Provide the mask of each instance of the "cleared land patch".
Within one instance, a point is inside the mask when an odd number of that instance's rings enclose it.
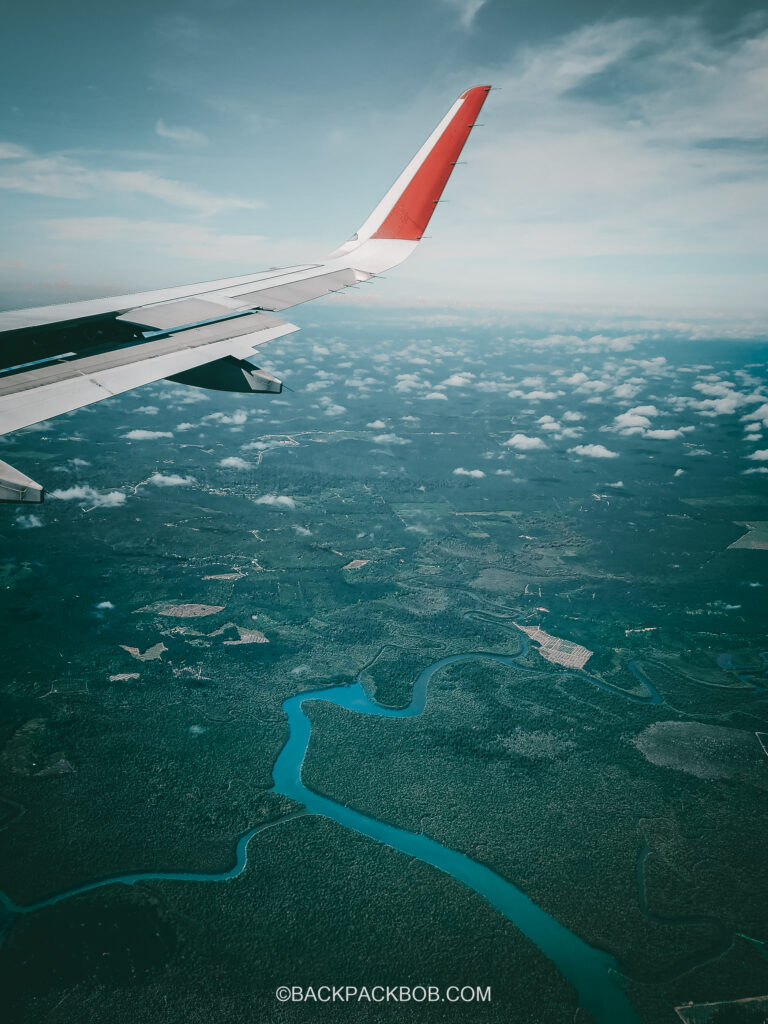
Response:
[[[667,722],[653,723],[637,736],[634,742],[637,747],[650,762],[659,766],[672,768],[705,779],[725,778],[738,780],[768,790],[768,774],[761,745],[752,731],[729,728],[698,722]]]
[[[539,627],[526,627],[514,622],[516,627],[525,633],[538,645],[537,650],[540,655],[550,662],[573,668],[582,669],[594,652],[578,644],[548,634]]]
[[[768,550],[768,521],[755,521],[751,522],[737,522],[737,525],[742,525],[747,527],[747,532],[735,541],[728,545],[728,549],[741,549]]]

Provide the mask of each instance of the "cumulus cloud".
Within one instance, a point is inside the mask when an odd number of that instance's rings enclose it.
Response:
[[[69,488],[54,490],[49,493],[49,497],[59,500],[68,501],[82,501],[93,507],[120,507],[126,502],[126,493],[119,491],[101,492],[87,484],[83,485],[76,485]]]
[[[203,417],[203,422],[217,422],[226,425],[235,425],[239,426],[245,424],[248,418],[248,414],[245,410],[239,409],[232,413],[214,412]]]
[[[401,445],[410,444],[411,441],[400,437],[394,433],[382,433],[384,434],[375,435],[372,440],[378,444],[390,444]]]
[[[422,396],[424,400],[443,400],[448,401],[447,396],[443,392],[435,391],[431,391]]]
[[[164,431],[155,431],[144,429],[134,429],[122,435],[125,439],[138,441],[143,440],[152,440],[164,438],[169,438],[173,437],[172,432]]]
[[[475,375],[468,372],[462,372],[453,374],[443,381],[441,382],[441,386],[460,387],[465,387],[471,385],[471,382]]]
[[[638,433],[642,433],[651,426],[651,420],[646,416],[637,414],[630,412],[626,412],[616,416],[610,429],[617,431],[625,435],[629,435]]]
[[[408,373],[406,374],[397,374],[396,379],[395,390],[399,392],[405,392],[422,389],[430,386],[427,382],[423,380],[418,373]]]
[[[632,414],[647,416],[655,416],[659,415],[659,409],[654,405],[638,405],[627,411]]]
[[[541,450],[548,447],[541,438],[526,435],[522,433],[516,433],[503,444],[519,451]]]
[[[230,456],[221,459],[218,464],[220,467],[225,468],[243,470],[251,467],[251,463],[239,456]]]
[[[545,415],[536,420],[541,429],[550,432],[558,432],[560,429],[560,424],[550,415]]]
[[[756,461],[764,461],[768,460],[768,449],[764,449],[760,450],[757,450],[747,457],[750,459]]]
[[[761,423],[764,427],[768,427],[768,403],[764,403],[752,411],[747,413],[741,417],[742,421],[753,424],[745,429],[749,429],[758,430]]]
[[[484,478],[486,474],[482,470],[474,469],[469,470],[462,467],[459,467],[453,470],[453,475],[470,477],[477,479]]]
[[[642,435],[646,438],[660,440],[669,440],[678,438],[684,436],[685,430],[684,428],[654,429],[648,430]]]
[[[367,427],[373,429],[381,430],[386,428],[386,424],[382,419],[378,419],[373,421],[366,424]]]
[[[583,457],[598,458],[611,458],[618,457],[618,453],[611,450],[600,444],[588,444],[584,445],[578,445],[567,450]]]
[[[14,520],[17,526],[22,529],[42,528],[44,524],[42,518],[33,513],[26,514],[18,513]]]
[[[185,476],[177,474],[164,474],[159,472],[155,472],[148,478],[147,483],[160,487],[179,487],[188,486],[196,482],[195,478],[189,475]]]
[[[613,393],[614,397],[620,399],[628,399],[630,400],[636,396],[640,389],[638,385],[629,382],[625,382],[614,388]]]
[[[255,504],[269,506],[278,508],[293,509],[296,507],[294,499],[288,495],[267,494],[256,499]]]
[[[556,391],[537,389],[532,390],[529,392],[525,392],[519,389],[513,389],[507,394],[512,398],[521,398],[532,402],[545,401],[550,401],[562,395],[563,391]]]

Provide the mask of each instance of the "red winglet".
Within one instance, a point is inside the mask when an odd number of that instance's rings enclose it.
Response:
[[[463,102],[386,218],[372,237],[378,239],[420,240],[424,232],[472,127],[492,86],[477,86],[466,91],[460,98]]]

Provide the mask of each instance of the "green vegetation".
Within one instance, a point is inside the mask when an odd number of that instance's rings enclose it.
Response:
[[[125,502],[82,510],[77,501],[49,499],[32,521],[4,511],[0,571],[4,669],[0,690],[0,890],[22,905],[89,882],[131,872],[223,872],[233,867],[237,836],[301,808],[271,791],[271,769],[287,737],[282,702],[300,691],[360,682],[385,707],[406,707],[420,672],[449,653],[520,653],[520,622],[594,651],[583,672],[547,662],[532,648],[509,667],[483,660],[450,665],[434,675],[422,716],[389,719],[354,714],[318,701],[306,707],[313,731],[303,774],[308,786],[371,816],[426,835],[491,867],[586,942],[613,954],[628,974],[628,991],[645,1024],[673,1024],[683,1003],[723,1003],[716,1013],[742,1013],[738,998],[768,994],[768,868],[765,805],[767,761],[756,734],[768,735],[768,664],[764,628],[768,554],[729,547],[746,515],[768,522],[768,504],[758,475],[745,475],[741,433],[690,413],[691,424],[717,455],[689,458],[690,443],[601,433],[617,412],[565,388],[574,365],[571,351],[529,352],[490,332],[444,337],[435,383],[468,364],[499,375],[499,387],[431,402],[390,382],[406,378],[428,347],[411,327],[359,344],[356,336],[328,342],[350,364],[325,391],[348,404],[344,417],[329,414],[314,390],[250,409],[244,429],[214,417],[233,412],[229,395],[180,406],[188,391],[158,385],[153,425],[173,435],[149,446],[116,441],[148,396],[128,396],[66,421],[66,437],[32,434],[8,442],[29,473],[69,485],[80,479],[103,493],[157,471],[195,479],[186,487],[127,486]],[[305,814],[261,832],[250,842],[246,872],[228,883],[160,881],[104,886],[28,915],[1,914],[0,1015],[13,1024],[104,1024],[108,1021],[415,1024],[590,1024],[571,990],[541,953],[480,898],[437,871],[325,820]],[[278,984],[452,984],[491,984],[491,1005],[375,1008],[279,1005],[273,995]],[[512,429],[538,435],[540,418],[578,406],[582,436],[622,451],[612,460],[574,458],[569,437],[527,454],[504,445]],[[512,400],[509,381],[554,374],[548,402]],[[671,360],[644,400],[668,405],[691,377],[675,371]],[[622,363],[615,352],[583,356],[611,382]],[[222,609],[200,618],[168,617],[164,608],[192,604]],[[390,383],[357,398],[347,379],[384,377]],[[224,470],[218,462],[247,444],[245,470]],[[730,351],[713,347],[705,359],[727,373]],[[679,357],[699,366],[701,352],[681,349]],[[268,642],[236,644],[250,630]],[[298,363],[305,385],[317,368]],[[268,433],[297,442],[270,445]]]

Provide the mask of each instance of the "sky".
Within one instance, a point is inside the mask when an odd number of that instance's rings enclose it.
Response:
[[[563,0],[281,0],[211,0],[118,4],[29,0],[5,9],[0,47],[0,305],[11,308],[194,282],[320,258],[350,237],[459,94],[476,83],[495,87],[422,245],[406,264],[371,286],[326,301],[389,307],[698,317],[765,330],[768,315],[768,8],[745,0],[698,2]]]

